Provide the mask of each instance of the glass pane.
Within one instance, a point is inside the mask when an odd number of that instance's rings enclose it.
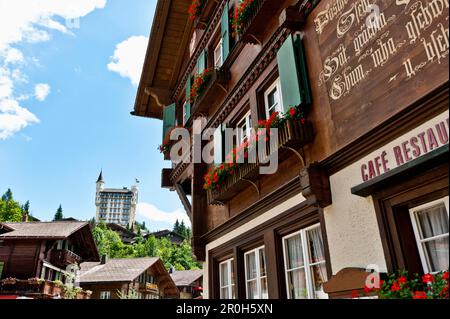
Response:
[[[228,270],[228,264],[226,263],[220,265],[220,276],[221,280],[220,284],[222,288],[223,287],[229,285]]]
[[[256,280],[252,280],[254,281],[247,282],[247,291],[248,299],[259,299],[259,296],[257,288],[257,282]]]
[[[447,237],[434,240],[430,241],[423,244],[424,246],[425,253],[427,257],[427,262],[431,272],[438,272],[448,270],[449,266],[449,237]]]
[[[321,263],[323,264],[312,266],[311,269],[311,273],[314,292],[314,298],[317,299],[326,299],[328,295],[324,293],[323,288],[323,283],[327,281],[327,278],[326,267],[325,263]]]
[[[449,233],[449,225],[448,216],[444,202],[433,207],[427,209],[421,210],[416,212],[416,216],[419,227],[419,231],[421,239],[425,239],[448,233]]]
[[[230,299],[236,299],[235,285],[233,283],[232,288],[232,298]]]
[[[229,291],[228,287],[224,288],[221,288],[221,296],[220,294],[221,299],[229,299],[228,292]]]
[[[231,266],[231,284],[235,285],[233,284],[235,284],[235,280],[234,265],[234,260],[232,260],[230,264]]]
[[[262,280],[261,278],[261,299],[267,299],[269,298],[268,293],[268,289],[267,278],[263,278]]]
[[[262,277],[266,276],[266,268],[265,253],[264,249],[260,249],[259,252],[259,258],[260,268],[260,272],[259,276]]]
[[[275,88],[270,94],[269,92],[268,99],[268,106],[271,107],[276,104],[278,100],[277,95],[277,89]]]
[[[320,227],[307,231],[307,236],[309,245],[308,250],[309,248],[309,263],[312,264],[324,261],[325,259],[322,236],[321,232]]]
[[[288,273],[288,282],[289,298],[292,299],[307,299],[308,295],[306,283],[305,270],[303,269],[299,269],[301,270],[296,270],[289,272]]]
[[[256,262],[255,253],[253,252],[254,253],[247,254],[246,257],[246,264],[247,270],[246,268],[247,274],[247,280],[255,279],[257,276]]]
[[[286,258],[287,269],[289,270],[297,268],[302,267],[304,266],[304,262],[302,248],[302,241],[299,233],[298,235],[291,237],[285,241],[287,257]]]

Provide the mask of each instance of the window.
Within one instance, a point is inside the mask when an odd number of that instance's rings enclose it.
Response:
[[[251,121],[251,112],[248,112],[244,117],[242,120],[237,123],[237,139],[238,145],[239,145],[246,141],[251,135],[252,122]]]
[[[100,294],[100,299],[111,299],[111,292],[109,291],[102,291]]]
[[[442,199],[425,205],[411,209],[410,214],[422,264],[425,273],[436,273],[449,269],[449,196]]]
[[[264,252],[265,247],[263,246],[245,254],[245,261],[246,283],[246,287],[247,299],[268,299],[267,274],[266,269],[265,250]]]
[[[323,291],[322,285],[327,279],[326,264],[320,225],[315,226],[302,230],[296,233],[283,238],[283,247],[285,263],[285,275],[286,279],[287,295],[289,299],[323,299],[328,297]]]
[[[265,91],[264,95],[264,99],[266,116],[267,120],[273,113],[277,112],[282,113],[283,109],[282,103],[281,92],[280,80],[278,78],[269,88],[269,89]]]
[[[214,50],[214,65],[216,68],[220,68],[222,66],[223,62],[223,59],[222,50],[223,45],[222,38],[217,45]]]
[[[220,284],[220,299],[235,299],[235,292],[234,269],[234,259],[230,259],[226,261],[219,264],[219,268]]]

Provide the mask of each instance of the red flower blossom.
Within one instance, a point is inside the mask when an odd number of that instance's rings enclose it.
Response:
[[[398,281],[399,284],[406,284],[408,282],[407,278],[402,276],[402,277],[399,278]]]
[[[400,284],[399,286],[398,282],[394,281],[391,288],[391,291],[394,292],[400,291],[401,289]]]
[[[367,294],[373,292],[373,288],[370,288],[366,286],[364,288],[364,292]]]
[[[434,276],[431,274],[427,274],[423,276],[422,279],[423,283],[433,283],[434,281]]]
[[[427,299],[427,295],[426,292],[422,291],[416,291],[413,297],[413,299]]]
[[[352,290],[352,294],[351,298],[355,299],[359,298],[359,296],[358,292],[354,290],[353,292]]]
[[[443,274],[442,278],[445,280],[449,280],[449,272],[447,271]]]
[[[291,108],[290,111],[289,110],[291,116],[294,117],[295,116],[297,111],[296,110],[295,108]]]

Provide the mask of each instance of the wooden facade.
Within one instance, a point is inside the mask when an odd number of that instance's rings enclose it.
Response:
[[[286,261],[283,250],[285,237],[314,225],[320,225],[328,280],[342,273],[342,269],[362,269],[371,264],[378,264],[382,273],[405,267],[420,273],[423,269],[415,245],[408,249],[404,245],[413,238],[411,219],[397,219],[391,201],[396,195],[406,211],[431,200],[448,196],[448,166],[424,155],[433,149],[416,151],[418,163],[409,154],[419,147],[419,137],[408,136],[425,125],[425,132],[437,126],[435,148],[442,152],[440,159],[448,159],[448,1],[381,1],[375,0],[259,1],[238,33],[226,26],[240,2],[234,1],[208,1],[208,12],[192,22],[177,11],[191,1],[162,1],[158,3],[146,61],[133,114],[164,119],[164,135],[175,125],[189,127],[196,118],[207,118],[202,130],[234,127],[250,111],[253,128],[266,118],[267,92],[279,78],[283,105],[288,106],[301,105],[308,109],[306,119],[312,133],[307,142],[280,148],[278,171],[271,175],[252,174],[256,167],[241,165],[237,174],[226,181],[226,186],[218,191],[204,191],[204,177],[210,166],[204,163],[179,162],[163,172],[162,186],[178,192],[183,202],[189,194],[193,199],[186,208],[192,222],[194,254],[205,263],[207,296],[211,298],[221,297],[219,271],[221,263],[233,259],[235,275],[235,297],[246,298],[245,254],[259,247],[265,247],[269,298],[288,298],[290,293],[286,283]],[[215,50],[219,44],[226,42],[219,71],[227,76],[213,76],[205,91],[191,104],[188,98],[193,79],[206,68],[217,68]],[[330,296],[344,296],[334,285]],[[156,83],[159,74],[166,74],[168,81]],[[403,192],[410,187],[417,189],[405,198]],[[403,161],[399,161],[398,147],[403,148]],[[401,143],[403,138],[413,141],[412,145]],[[425,20],[419,23],[421,12],[426,12]],[[161,65],[170,59],[170,70]],[[401,179],[403,173],[411,178],[411,182]],[[366,192],[359,194],[352,192],[355,187]],[[404,239],[397,228],[405,229]],[[178,29],[178,36],[168,31]]]

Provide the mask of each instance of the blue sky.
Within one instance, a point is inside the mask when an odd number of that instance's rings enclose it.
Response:
[[[20,25],[5,29],[0,26],[0,192],[12,188],[16,199],[22,202],[30,200],[33,215],[45,221],[52,218],[58,206],[62,204],[65,215],[81,219],[91,219],[95,214],[95,182],[102,168],[107,187],[130,187],[136,177],[140,180],[140,203],[138,221],[144,221],[154,230],[172,227],[172,221],[178,217],[187,218],[176,194],[160,188],[161,168],[169,166],[156,149],[161,141],[162,122],[130,116],[135,99],[138,79],[146,42],[152,23],[156,0],[80,0],[80,6],[87,6],[74,15],[80,17],[79,28],[62,29],[58,24],[67,25],[65,17],[70,16],[61,9],[54,9],[51,5],[46,9],[29,9],[37,11],[21,20],[26,27]],[[12,1],[0,0],[0,11],[10,16],[21,15],[23,10],[13,8]],[[7,108],[5,101],[16,101],[20,106]],[[22,32],[22,38],[9,36],[8,32],[14,33]],[[40,32],[30,36],[29,27]],[[34,0],[21,0],[21,6]],[[6,83],[10,83],[10,93],[4,93],[8,87]],[[40,91],[36,91],[37,84],[43,84]]]

